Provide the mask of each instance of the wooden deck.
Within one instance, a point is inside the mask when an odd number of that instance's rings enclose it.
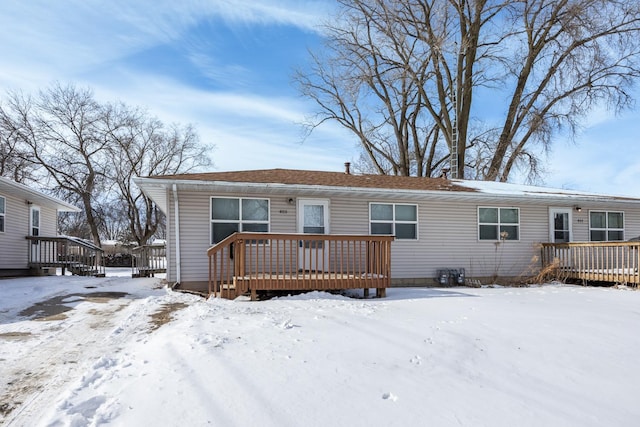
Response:
[[[285,291],[365,289],[365,296],[371,288],[376,289],[376,296],[384,297],[390,282],[390,270],[391,242],[394,236],[297,234],[249,233],[235,233],[209,249],[209,294],[229,298],[248,293],[253,300],[257,299],[257,292],[279,290]]]
[[[62,237],[27,236],[29,248],[29,266],[33,268],[44,268],[48,267],[57,268],[61,268],[63,276],[67,270],[75,275],[105,277],[105,269],[103,259],[103,250],[99,247],[90,242],[80,239],[66,236]]]
[[[132,278],[147,277],[154,277],[156,273],[166,273],[166,244],[157,244],[153,245],[144,245],[136,247],[132,249]]]
[[[637,285],[640,283],[639,267],[640,263],[640,242],[596,242],[546,243],[542,245],[542,264],[543,270],[549,270],[551,274],[561,280],[570,279],[581,280],[587,283],[590,281]]]

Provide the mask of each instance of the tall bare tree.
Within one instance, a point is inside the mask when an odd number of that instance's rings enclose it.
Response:
[[[354,133],[368,159],[368,164],[378,172],[406,175],[432,176],[451,163],[458,178],[470,175],[484,179],[506,181],[516,166],[521,165],[535,175],[540,164],[539,153],[546,148],[557,130],[564,128],[575,132],[580,122],[594,107],[603,105],[619,110],[632,104],[629,89],[639,75],[640,33],[640,3],[634,0],[340,0],[341,14],[326,27],[326,50],[312,55],[311,72],[297,72],[296,78],[302,93],[315,100],[319,107],[318,115],[309,122],[311,129],[328,120],[335,120]],[[504,101],[504,107],[491,120],[487,120],[479,91]]]
[[[66,229],[80,237],[90,237],[98,246],[103,236],[111,237],[115,234],[126,234],[126,238],[143,244],[162,227],[163,215],[152,202],[132,182],[132,177],[159,174],[183,173],[211,163],[208,153],[211,147],[200,144],[193,126],[166,125],[141,110],[119,103],[101,103],[96,100],[91,90],[68,85],[56,84],[32,97],[19,92],[10,93],[0,109],[0,136],[9,135],[13,146],[26,151],[21,155],[42,171],[51,182],[47,187],[65,200],[83,207],[82,219],[63,217],[61,223]]]
[[[12,125],[3,122],[0,115],[0,176],[7,177],[17,182],[24,183],[34,179],[33,173],[37,166],[31,160],[31,156],[19,137],[12,130]]]
[[[168,127],[156,118],[148,116],[145,112],[129,110],[130,125],[117,129],[110,135],[115,142],[110,149],[114,163],[108,175],[117,187],[117,200],[127,221],[129,236],[139,244],[145,244],[162,227],[163,215],[151,200],[141,192],[132,179],[137,176],[162,175],[188,172],[212,164],[208,153],[213,147],[200,144],[198,136],[191,125],[182,126],[175,124]]]
[[[79,89],[71,85],[65,86],[56,84],[33,97],[16,92],[9,95],[8,103],[0,112],[3,122],[30,150],[30,155],[38,166],[44,169],[55,184],[55,189],[59,196],[82,205],[93,241],[100,244],[100,239],[95,207],[97,194],[105,190],[105,168],[108,157],[106,150],[108,143],[105,131],[102,106],[96,102],[91,91],[87,89]]]

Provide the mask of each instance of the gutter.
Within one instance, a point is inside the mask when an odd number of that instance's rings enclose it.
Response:
[[[181,256],[180,243],[179,208],[177,188],[177,184],[174,183],[172,187],[174,203],[175,233],[176,257],[176,282],[179,283],[181,282]]]

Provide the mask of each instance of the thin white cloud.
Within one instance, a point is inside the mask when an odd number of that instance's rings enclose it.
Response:
[[[202,21],[218,19],[232,25],[276,24],[294,26],[311,32],[326,15],[331,3],[327,1],[308,1],[304,2],[267,0],[185,1],[130,1],[72,0],[57,2],[35,0],[31,1],[3,2],[0,6],[0,56],[5,64],[14,64],[16,69],[30,69],[40,80],[64,79],[66,75],[72,76],[116,61],[143,49],[177,40],[189,29]],[[15,72],[0,69],[0,82],[6,87],[21,83]]]
[[[303,142],[304,133],[301,124],[314,106],[302,98],[284,97],[267,97],[248,93],[228,92],[211,92],[187,86],[170,79],[154,76],[145,76],[123,73],[118,75],[119,87],[96,85],[96,96],[103,101],[121,100],[132,105],[148,107],[150,112],[166,122],[194,123],[203,143],[214,144],[216,148],[212,155],[216,167],[220,170],[271,168],[275,167],[329,170],[341,170],[344,162],[352,160],[356,154],[353,139],[341,127],[328,125],[319,129]]]
[[[549,186],[579,190],[599,193],[640,197],[640,162],[640,145],[635,142],[635,130],[633,124],[634,118],[628,117],[612,122],[603,121],[598,125],[584,131],[579,137],[575,144],[559,140],[555,144],[549,160],[549,173],[545,183]]]

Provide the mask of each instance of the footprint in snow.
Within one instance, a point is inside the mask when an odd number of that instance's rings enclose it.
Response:
[[[399,397],[390,392],[382,394],[382,397],[384,400],[397,401],[398,398]]]
[[[291,329],[298,326],[298,325],[293,324],[290,319],[281,323],[279,326],[284,329]]]

